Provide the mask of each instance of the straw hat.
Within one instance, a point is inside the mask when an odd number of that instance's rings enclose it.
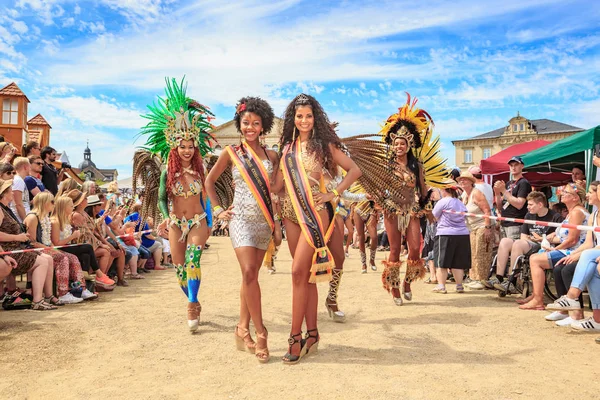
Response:
[[[14,180],[1,180],[0,178],[0,195],[2,195],[8,188],[12,187],[13,181]]]
[[[89,195],[91,196],[87,196],[88,205],[91,206],[100,205],[101,203],[99,196],[95,195]]]
[[[68,197],[73,201],[73,206],[76,207],[82,203],[85,198],[86,200],[87,194],[87,192],[81,192],[81,191],[77,189],[73,189],[71,190],[64,195]]]
[[[465,171],[461,173],[457,179],[457,181],[460,181],[460,179],[466,179],[470,181],[474,184],[476,181],[475,177],[473,176],[471,172]]]

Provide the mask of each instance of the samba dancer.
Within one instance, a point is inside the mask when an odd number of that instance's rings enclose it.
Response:
[[[181,288],[188,299],[187,312],[188,328],[193,332],[198,329],[201,306],[198,300],[198,293],[201,281],[200,260],[203,248],[208,238],[208,230],[203,196],[204,176],[203,158],[210,150],[210,134],[212,113],[204,106],[186,96],[186,86],[183,79],[179,85],[175,79],[166,79],[165,99],[159,97],[158,102],[148,107],[151,112],[143,116],[151,121],[142,130],[141,135],[148,135],[147,147],[149,151],[139,151],[135,154],[133,181],[137,182],[138,176],[145,187],[145,201],[142,208],[142,219],[149,215],[156,221],[156,203],[164,221],[157,227],[160,235],[168,233],[172,258]],[[161,159],[167,163],[167,167],[161,174],[160,161],[153,155],[160,155]],[[169,211],[169,202],[173,207]],[[160,187],[155,186],[160,181]]]

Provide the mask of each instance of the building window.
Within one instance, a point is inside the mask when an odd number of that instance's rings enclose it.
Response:
[[[487,158],[491,157],[492,153],[491,155],[492,151],[491,148],[484,148],[483,151],[483,159],[487,159]]]
[[[467,163],[472,163],[472,149],[465,149],[464,152],[464,162]]]
[[[2,124],[18,125],[18,100],[10,99],[4,99],[2,109]]]
[[[521,131],[522,131],[526,130],[524,129],[524,125],[522,122],[519,127],[520,132]]]
[[[517,124],[513,124],[513,131],[516,132],[517,132],[518,126]]]

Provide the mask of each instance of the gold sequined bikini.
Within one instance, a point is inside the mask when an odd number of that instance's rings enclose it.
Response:
[[[185,242],[188,234],[195,227],[200,227],[202,222],[207,216],[206,212],[199,214],[195,214],[192,218],[188,219],[184,216],[180,218],[173,214],[169,215],[171,222],[171,226],[176,226],[183,232],[178,242]],[[189,184],[189,191],[184,191],[184,187],[181,182],[177,181],[172,191],[174,196],[186,198],[193,196],[200,195],[203,189],[202,182],[198,179],[194,179],[192,183]],[[186,172],[193,176],[196,172],[186,169],[179,175],[182,175]]]

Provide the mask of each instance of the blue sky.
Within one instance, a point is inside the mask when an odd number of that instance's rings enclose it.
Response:
[[[530,119],[548,118],[586,128],[600,124],[600,1],[568,0],[338,1],[110,0],[0,0],[0,86],[15,80],[31,101],[30,118],[40,111],[52,126],[52,146],[67,152],[73,164],[81,163],[86,142],[89,138],[93,159],[99,167],[118,167],[121,177],[131,176],[131,158],[136,145],[133,139],[144,122],[140,115],[154,98],[162,92],[165,76],[180,77],[187,74],[189,95],[210,106],[217,116],[216,125],[232,119],[236,100],[245,95],[259,95],[269,101],[280,116],[288,102],[299,92],[311,93],[321,101],[332,120],[339,121],[341,136],[378,131],[380,124],[406,100],[405,91],[419,98],[419,105],[431,114],[450,165],[455,161],[451,140],[465,138],[504,126],[518,112]]]

